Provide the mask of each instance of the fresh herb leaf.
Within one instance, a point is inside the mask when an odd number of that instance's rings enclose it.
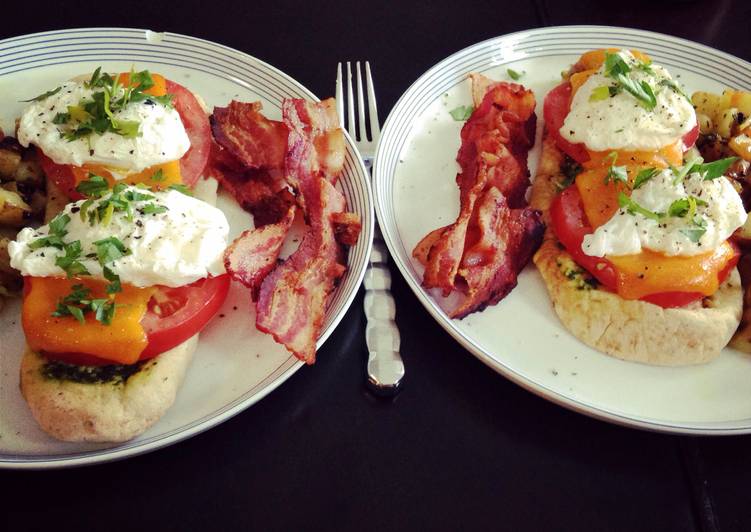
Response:
[[[84,275],[90,275],[90,273],[84,265],[79,260],[82,253],[81,241],[77,240],[63,245],[63,250],[65,254],[56,258],[55,265],[59,267],[65,271],[68,278]]]
[[[640,171],[637,175],[634,181],[633,186],[634,191],[639,188],[660,172],[655,168],[647,168]]]
[[[617,166],[611,165],[609,168],[604,180],[604,184],[620,182],[625,183],[628,183],[627,166]]]
[[[588,101],[593,102],[605,100],[611,97],[610,86],[605,85],[594,88],[590,96]]]
[[[193,196],[191,189],[185,185],[183,184],[173,184],[168,187],[168,190],[175,190],[189,196]]]
[[[646,218],[659,221],[661,217],[660,214],[649,210],[641,206],[624,193],[620,191],[618,198],[619,207],[627,209],[625,210],[630,214],[640,214]]]
[[[64,124],[70,121],[71,117],[70,113],[57,113],[54,117],[52,121],[52,123],[57,125]]]
[[[59,213],[49,224],[49,233],[60,236],[64,236],[67,232],[66,228],[71,219],[68,215],[64,213]]]
[[[680,229],[679,231],[686,236],[690,241],[694,243],[698,243],[703,235],[706,233],[706,220],[700,217],[695,216],[693,220],[693,226],[685,228]]]
[[[656,98],[652,88],[644,79],[638,82],[628,77],[628,73],[631,72],[631,68],[625,60],[619,55],[607,52],[605,54],[604,71],[605,75],[615,80],[620,88],[628,92],[646,109],[652,111],[656,105]]]
[[[618,75],[624,75],[629,73],[631,69],[627,62],[618,54],[605,51],[604,72],[607,77],[614,77]]]
[[[449,111],[450,114],[455,121],[463,121],[468,120],[474,111],[474,106],[459,106],[454,109]]]
[[[70,221],[70,217],[64,213],[59,213],[49,224],[49,235],[33,241],[28,245],[31,250],[35,250],[44,247],[54,247],[59,249],[63,249],[65,245],[62,238],[67,234],[66,226]]]
[[[22,100],[23,103],[36,102],[42,101],[49,97],[58,93],[62,88],[62,86],[55,87],[56,88],[39,95],[31,99],[27,100]]]
[[[165,178],[164,174],[163,169],[159,168],[158,170],[151,175],[150,179],[153,181],[160,182],[164,180]]]
[[[90,302],[91,309],[95,314],[95,319],[105,325],[110,325],[114,316],[115,310],[115,306],[114,301],[107,299],[95,299]]]
[[[88,179],[80,182],[76,187],[76,191],[89,198],[97,198],[101,197],[109,191],[109,183],[103,177],[89,172]]]
[[[110,325],[114,316],[115,310],[115,302],[111,299],[100,298],[98,299],[90,299],[91,290],[83,285],[77,284],[72,287],[72,292],[58,301],[57,308],[51,315],[55,317],[61,317],[72,316],[81,323],[85,323],[85,314],[89,312],[94,312],[96,320],[106,325]]]
[[[691,100],[689,96],[685,92],[681,86],[678,83],[671,79],[661,79],[658,84],[661,86],[667,87],[673,90],[680,95],[690,102]]]
[[[93,242],[93,243],[96,248],[97,258],[101,266],[103,266],[131,253],[117,237],[112,236],[104,239]]]
[[[508,75],[512,80],[517,81],[523,76],[525,72],[520,73],[510,68],[509,67],[506,71]]]
[[[122,291],[121,281],[119,276],[112,270],[108,266],[104,265],[103,268],[103,274],[105,278],[109,283],[106,289],[108,294],[114,294]]]
[[[700,173],[703,177],[704,180],[712,180],[717,178],[723,176],[730,166],[740,158],[737,157],[730,157],[707,163],[701,164],[696,168],[691,171]]]
[[[167,211],[169,209],[163,205],[159,205],[152,203],[150,203],[145,205],[140,209],[143,214],[159,214]]]

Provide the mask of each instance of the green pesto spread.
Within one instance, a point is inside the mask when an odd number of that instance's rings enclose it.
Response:
[[[65,363],[58,361],[49,361],[42,366],[42,373],[45,378],[64,381],[70,381],[83,384],[103,384],[107,383],[115,385],[121,385],[126,383],[129,378],[140,371],[146,363],[146,361],[138,362],[134,364],[126,365],[115,364],[102,366],[83,366]]]

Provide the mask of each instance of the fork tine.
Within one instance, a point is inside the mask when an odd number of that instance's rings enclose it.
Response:
[[[354,105],[352,81],[352,72],[349,60],[347,63],[347,94],[348,120],[347,129],[350,136],[356,140],[355,125]]]
[[[377,141],[380,135],[380,130],[376,100],[373,81],[369,61],[365,61],[367,90],[369,109],[371,136],[371,141]]]
[[[343,95],[342,70],[342,64],[340,61],[337,66],[336,91],[335,98],[336,96],[336,104],[337,112],[339,119],[340,125],[343,129],[345,127]]]
[[[361,141],[367,141],[365,122],[365,101],[363,95],[362,72],[361,73],[360,61],[356,61],[357,83],[358,109],[358,119],[359,137]]]

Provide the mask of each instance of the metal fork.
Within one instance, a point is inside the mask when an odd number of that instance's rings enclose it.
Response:
[[[393,395],[398,391],[405,373],[404,365],[399,352],[400,346],[400,336],[395,321],[395,302],[390,292],[391,284],[391,276],[387,265],[388,253],[377,223],[376,222],[370,263],[364,279],[365,289],[364,309],[367,321],[366,332],[366,342],[369,352],[367,367],[367,382],[372,391],[380,395]],[[342,74],[342,62],[337,66],[336,96],[337,108],[342,128],[346,128],[362,157],[368,170],[372,170],[372,164],[380,131],[374,87],[369,62],[365,61],[365,68],[367,88],[367,104],[364,98],[361,67],[359,60],[356,64],[356,99],[353,93],[351,62],[346,62],[346,98],[344,92],[344,82]],[[345,99],[347,104],[347,115],[345,120]],[[366,127],[366,104],[368,112],[368,118]],[[357,120],[355,116],[355,105],[357,105]],[[370,140],[367,135],[369,129]]]

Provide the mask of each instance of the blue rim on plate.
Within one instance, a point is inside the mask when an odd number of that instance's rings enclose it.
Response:
[[[713,83],[751,91],[751,64],[734,56],[691,41],[649,31],[603,26],[560,26],[522,31],[486,40],[457,52],[431,67],[406,90],[390,113],[383,128],[374,163],[373,189],[376,212],[384,237],[395,263],[420,301],[437,322],[463,346],[483,362],[515,383],[540,396],[569,409],[616,424],[664,432],[699,434],[738,434],[751,432],[751,417],[730,420],[692,422],[639,416],[578,398],[574,395],[547,385],[539,374],[529,374],[516,369],[509,361],[508,352],[502,352],[481,344],[478,331],[457,320],[451,320],[426,290],[421,287],[421,276],[411,258],[411,247],[405,244],[395,205],[399,194],[404,194],[404,189],[397,190],[397,176],[402,159],[409,151],[411,139],[424,135],[417,124],[423,116],[428,114],[439,99],[458,89],[470,72],[486,72],[519,61],[533,62],[540,59],[560,58],[562,70],[584,51],[603,47],[636,48],[647,52],[655,62],[671,69],[675,68],[690,75],[705,76],[711,71]],[[518,286],[507,298],[520,297]],[[542,101],[544,94],[537,93],[538,102]],[[483,312],[493,312],[493,306]]]
[[[122,28],[83,28],[38,33],[0,40],[0,79],[20,73],[29,76],[53,66],[87,63],[105,64],[109,62],[126,61],[157,67],[161,65],[179,69],[192,75],[219,78],[236,86],[238,92],[249,91],[279,108],[283,97],[295,97],[318,101],[317,97],[298,82],[274,67],[247,54],[207,40],[168,32],[158,33],[144,29]],[[71,453],[32,455],[0,452],[0,468],[45,468],[84,465],[120,459],[155,450],[188,438],[229,419],[264,397],[295,373],[303,364],[291,355],[261,381],[211,413],[170,431],[159,433],[157,424],[146,435],[113,447]],[[339,182],[350,210],[361,215],[362,232],[356,245],[349,249],[348,269],[329,302],[317,348],[321,347],[339,323],[354,299],[365,273],[372,243],[374,218],[369,176],[362,160],[346,132],[346,152],[343,174]]]

